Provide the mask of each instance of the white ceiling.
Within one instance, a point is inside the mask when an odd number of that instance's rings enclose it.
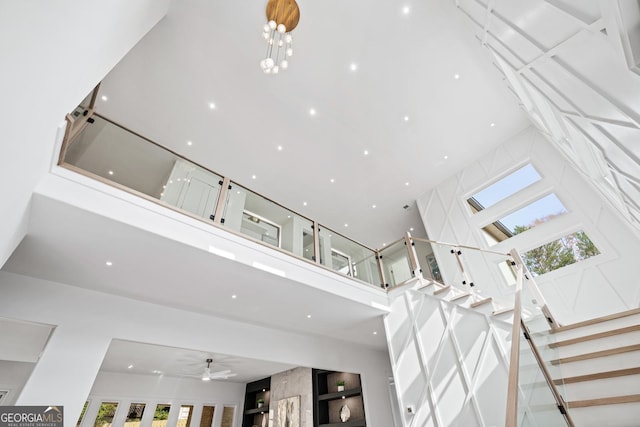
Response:
[[[227,355],[205,351],[177,348],[143,343],[118,340],[113,340],[101,365],[101,371],[108,372],[163,376],[200,379],[206,364],[206,359],[213,359],[211,366],[211,372],[230,370],[238,375],[222,381],[246,383],[270,376],[274,374],[295,368],[296,366],[242,357]]]
[[[258,65],[267,46],[261,36],[266,2],[253,3],[194,0],[175,0],[167,16],[104,79],[100,92],[109,100],[98,99],[97,111],[181,154],[345,235],[376,249],[399,238],[412,226],[415,235],[425,236],[414,201],[420,195],[502,141],[530,124],[473,34],[471,26],[452,1],[405,2],[352,0],[300,0],[301,20],[293,34],[295,52],[285,73],[265,76]],[[318,112],[314,117],[308,113],[312,107]]]
[[[38,360],[46,344],[53,329],[52,326],[10,319],[0,318],[0,350],[0,361],[10,361],[36,363]]]

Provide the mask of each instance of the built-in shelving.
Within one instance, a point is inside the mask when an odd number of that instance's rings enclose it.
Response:
[[[270,392],[271,380],[270,377],[247,384],[246,388],[242,427],[262,426],[262,421],[263,417],[268,417],[270,400]],[[264,401],[261,407],[258,407],[258,402],[261,398]]]
[[[362,393],[362,388],[360,380],[360,375],[351,373],[321,370],[313,370],[314,427],[366,427],[366,423]],[[348,407],[350,413],[349,420],[342,422],[340,416],[341,410],[343,406]],[[339,391],[338,382],[344,382],[343,389]]]

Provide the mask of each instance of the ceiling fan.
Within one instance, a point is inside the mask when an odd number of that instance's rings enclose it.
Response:
[[[213,361],[213,359],[209,358],[205,360],[207,364],[201,376],[202,381],[206,381],[218,379],[227,379],[231,377],[237,376],[237,373],[233,373],[230,369],[213,372],[211,372],[211,364]]]

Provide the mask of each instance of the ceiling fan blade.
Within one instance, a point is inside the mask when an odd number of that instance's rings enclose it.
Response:
[[[228,373],[230,372],[222,374],[223,373],[216,373],[212,374],[210,378],[213,379],[225,379],[239,375],[236,373]]]
[[[228,370],[223,370],[214,372],[210,375],[215,376],[223,376],[232,372],[231,371],[230,369],[226,369]]]

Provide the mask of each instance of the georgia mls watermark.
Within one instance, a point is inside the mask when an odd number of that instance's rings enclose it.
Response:
[[[0,427],[63,427],[63,406],[0,406]]]

